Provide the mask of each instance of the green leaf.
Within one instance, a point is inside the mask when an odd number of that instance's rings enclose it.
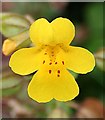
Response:
[[[21,90],[21,84],[20,86],[16,86],[12,88],[1,90],[0,88],[0,94],[1,92],[0,96],[1,94],[3,98],[5,96],[10,96],[16,94],[18,91],[19,93],[20,88]]]
[[[27,44],[30,45],[31,44],[31,40],[29,38],[29,30],[24,30],[24,31],[15,36],[8,38],[10,40],[15,41],[15,42],[18,48],[19,47],[25,47],[26,46],[27,48]],[[24,46],[23,44],[24,42]],[[26,44],[26,45],[25,46],[25,44]]]
[[[5,37],[10,37],[18,34],[27,29],[29,29],[30,23],[31,25],[30,21],[23,16],[18,14],[10,13],[2,13],[4,14],[0,14],[0,27],[1,25],[0,30]]]
[[[6,37],[11,37],[18,34],[24,30],[26,28],[14,25],[10,25],[3,23],[2,22],[2,26],[0,30],[2,34]]]
[[[11,75],[4,78],[4,77],[2,81],[0,80],[0,84],[2,84],[2,88],[0,88],[0,89],[6,89],[17,86],[18,84],[20,84],[21,81],[20,81],[20,77],[16,77],[16,76]],[[1,83],[2,82],[2,83]]]
[[[6,67],[6,70],[3,65],[2,79],[1,81],[0,79],[0,91],[2,96],[9,96],[14,94],[19,91],[22,85],[22,80],[23,78],[19,76],[12,73],[8,67]]]

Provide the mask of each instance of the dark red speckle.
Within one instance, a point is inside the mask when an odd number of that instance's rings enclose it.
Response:
[[[49,74],[51,74],[51,70],[49,70]]]
[[[59,77],[60,77],[60,75],[56,75]]]
[[[45,59],[43,62],[44,65],[45,61]]]
[[[64,61],[62,61],[63,66],[64,65]]]
[[[47,53],[44,54],[47,55]]]
[[[60,70],[58,70],[58,73],[60,73]]]
[[[51,65],[53,63],[51,62],[48,64]]]

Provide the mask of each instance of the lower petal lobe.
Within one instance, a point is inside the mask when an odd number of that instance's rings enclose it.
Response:
[[[92,71],[95,65],[95,59],[92,53],[85,49],[80,47],[77,47],[69,46],[67,50],[64,54],[66,63],[66,67],[71,70],[77,73],[87,74],[85,73]]]
[[[11,56],[10,60],[9,65],[14,72],[21,75],[27,75],[34,72],[34,71],[38,70],[39,67],[42,61],[41,60],[43,56],[44,52],[43,54],[43,51],[39,51],[41,50],[34,47],[32,48],[24,48],[17,51]]]
[[[50,70],[46,71],[43,71],[43,69],[40,69],[34,76],[33,78],[29,84],[28,89],[28,93],[30,97],[40,103],[41,102],[46,103],[44,102],[48,102],[54,98],[55,99],[59,101],[66,101],[70,100],[74,98],[78,95],[79,91],[78,85],[77,84],[72,75],[65,69],[64,69],[57,71]]]

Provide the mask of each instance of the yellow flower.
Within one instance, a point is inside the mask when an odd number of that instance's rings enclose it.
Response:
[[[27,75],[36,71],[38,72],[33,76],[33,77],[28,87],[28,93],[30,97],[38,102],[47,102],[53,99],[53,98],[59,101],[66,101],[74,99],[79,93],[79,88],[73,76],[69,73],[67,69],[71,70],[77,73],[81,73],[84,74],[88,72],[92,71],[95,65],[95,60],[93,55],[87,50],[83,48],[79,47],[69,46],[70,42],[71,42],[75,35],[75,30],[74,26],[71,21],[65,18],[60,17],[54,20],[50,23],[45,19],[43,18],[37,20],[31,25],[30,30],[30,37],[32,41],[35,45],[37,47],[28,48],[24,48],[17,51],[11,56],[9,64],[12,70],[16,73],[22,75]]]
[[[3,46],[2,50],[5,55],[9,55],[10,53],[16,49],[16,43],[14,41],[7,39],[6,39],[3,44]]]

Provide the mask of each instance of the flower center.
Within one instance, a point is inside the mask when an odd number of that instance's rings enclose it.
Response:
[[[46,72],[50,75],[54,74],[58,77],[60,77],[62,72],[62,68],[64,67],[65,63],[64,59],[63,59],[58,55],[61,49],[61,46],[57,45],[55,46],[46,46],[44,54],[44,58],[42,62],[43,65]]]

